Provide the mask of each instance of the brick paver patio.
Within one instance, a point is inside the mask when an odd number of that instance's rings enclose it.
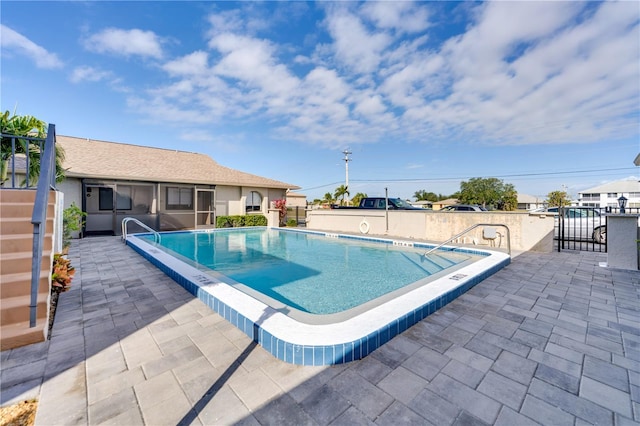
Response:
[[[61,295],[51,341],[1,353],[2,404],[30,397],[40,398],[36,425],[196,425],[251,424],[256,425],[399,424],[467,424],[528,425],[639,424],[640,418],[640,272],[605,269],[606,254],[581,252],[541,253],[526,252],[514,258],[512,264],[473,288],[468,293],[390,341],[363,360],[335,367],[295,366],[279,361],[114,237],[98,237],[74,241],[69,258],[78,270],[70,291]]]

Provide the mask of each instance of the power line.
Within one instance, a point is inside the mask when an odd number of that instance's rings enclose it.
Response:
[[[501,178],[514,177],[552,176],[557,175],[575,174],[611,171],[635,170],[635,168],[626,167],[624,168],[596,169],[575,171],[546,172],[498,175],[492,175],[491,177]],[[461,177],[451,177],[429,178],[414,178],[392,179],[368,179],[352,180],[358,182],[417,182],[428,181],[451,180],[469,179],[479,176],[463,176]]]
[[[633,171],[638,169],[635,167],[624,167],[622,168],[593,169],[572,171],[545,172],[531,173],[510,174],[491,176],[497,178],[512,178],[516,177],[537,178],[544,176],[551,176],[602,172],[617,171]],[[378,179],[352,179],[351,182],[371,183],[400,182],[428,182],[454,180],[461,180],[473,178],[478,176],[453,176],[449,177],[421,178]],[[325,187],[338,185],[343,182],[334,182],[307,188],[303,188],[299,191],[309,191]]]

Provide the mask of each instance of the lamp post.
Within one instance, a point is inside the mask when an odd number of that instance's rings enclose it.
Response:
[[[627,198],[622,195],[622,196],[618,198],[618,203],[620,210],[620,214],[624,214],[626,213],[625,209],[627,201],[628,201]]]
[[[346,148],[343,152],[344,156],[345,155],[344,159],[345,163],[345,190],[348,191],[349,181],[349,172],[348,163],[352,160],[348,157],[353,153],[347,149]],[[344,199],[344,194],[343,196],[343,201]],[[349,202],[346,204],[349,205]]]

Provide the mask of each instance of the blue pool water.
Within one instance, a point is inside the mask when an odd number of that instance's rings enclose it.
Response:
[[[476,256],[470,253],[447,252],[424,257],[425,248],[404,247],[391,244],[344,238],[336,239],[313,233],[289,232],[262,228],[258,229],[220,230],[214,232],[182,232],[162,234],[160,248],[177,256],[201,270],[212,270],[286,305],[306,313],[322,315],[338,313],[363,304],[452,267],[469,261]],[[153,236],[143,236],[151,245]]]

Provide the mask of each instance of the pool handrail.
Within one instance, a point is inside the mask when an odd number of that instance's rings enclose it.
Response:
[[[510,237],[510,231],[508,226],[503,224],[494,224],[478,223],[480,224],[475,224],[459,233],[453,236],[444,242],[425,252],[422,256],[426,256],[438,249],[451,242],[461,237],[461,236],[478,227],[484,226],[498,227],[498,226],[506,228],[507,237],[506,235],[507,245],[507,249],[509,256],[511,256]]]
[[[121,225],[122,227],[122,239],[125,243],[127,239],[127,225],[129,222],[133,222],[139,226],[150,232],[154,235],[154,242],[159,243],[161,238],[160,234],[156,231],[150,227],[146,225],[139,220],[135,218],[131,217],[125,217],[122,221]]]

